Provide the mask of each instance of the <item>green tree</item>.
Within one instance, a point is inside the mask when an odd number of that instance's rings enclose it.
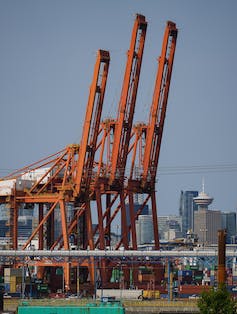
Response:
[[[232,314],[236,313],[237,308],[237,304],[235,300],[234,301],[231,295],[227,290],[225,285],[219,286],[216,290],[213,288],[207,291],[203,291],[199,300],[198,301],[198,306],[201,314]]]

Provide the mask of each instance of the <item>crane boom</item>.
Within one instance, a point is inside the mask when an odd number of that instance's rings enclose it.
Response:
[[[77,166],[77,170],[75,182],[75,188],[76,196],[78,196],[81,192],[85,192],[86,187],[90,184],[92,173],[93,164],[96,148],[96,144],[99,131],[101,115],[107,79],[110,59],[109,51],[99,50],[97,54],[97,58],[96,63],[94,69],[94,73],[89,95],[82,136],[80,146],[78,159]]]
[[[149,122],[147,128],[146,140],[143,161],[142,186],[150,185],[154,187],[155,180],[157,169],[164,124],[166,112],[171,77],[176,44],[177,35],[178,31],[175,23],[168,21],[165,30],[163,42],[161,55],[159,59],[159,64],[156,79],[152,103],[150,113]]]
[[[130,48],[127,55],[127,62],[124,77],[120,100],[118,117],[115,128],[114,139],[111,161],[110,184],[114,185],[115,181],[121,185],[123,182],[127,157],[134,113],[137,92],[139,80],[141,66],[146,33],[147,23],[144,16],[137,14],[134,24],[130,45]]]

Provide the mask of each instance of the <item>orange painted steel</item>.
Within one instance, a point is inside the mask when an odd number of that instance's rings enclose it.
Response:
[[[89,194],[90,196],[90,185],[93,179],[93,173],[94,159],[96,151],[98,135],[99,135],[102,110],[106,86],[109,68],[110,56],[108,51],[99,50],[97,56],[97,60],[95,65],[93,78],[90,90],[83,130],[79,152],[77,166],[77,171],[75,181],[75,188],[74,195],[76,198],[77,205],[80,206],[85,202],[85,211],[80,219],[83,223],[83,233],[88,236],[83,239],[83,248],[86,248],[87,242],[91,250],[94,249],[92,222],[90,203]],[[94,281],[94,267],[90,267],[90,276],[92,281]],[[75,220],[74,226],[76,226],[78,220]]]
[[[75,190],[75,194],[77,197],[79,194],[81,199],[82,194],[87,192],[89,187],[92,176],[93,165],[94,161],[94,157],[96,150],[97,141],[99,130],[103,103],[107,79],[110,59],[109,53],[108,51],[98,50],[97,60],[95,66],[94,73],[87,106],[82,135],[77,166],[77,172],[75,182],[76,183]]]
[[[144,187],[147,186],[153,188],[155,181],[157,170],[162,137],[167,105],[170,84],[173,64],[174,57],[176,45],[177,33],[178,32],[175,23],[169,21],[167,24],[164,36],[161,55],[159,59],[159,65],[155,85],[152,104],[151,108],[149,121],[147,129],[145,148],[144,152],[143,161],[143,165],[142,184]]]
[[[162,49],[158,67],[154,91],[150,112],[149,121],[147,125],[141,124],[135,126],[133,130],[135,134],[131,149],[133,153],[128,186],[130,212],[132,213],[134,210],[132,199],[133,192],[148,194],[151,200],[151,205],[153,221],[153,229],[155,248],[159,249],[158,227],[157,212],[155,189],[155,184],[157,172],[159,156],[167,106],[174,56],[175,52],[177,35],[178,31],[174,22],[168,21],[167,24],[164,35]],[[136,246],[136,242],[134,226],[134,222],[132,219],[132,234],[133,246]],[[138,173],[136,173],[136,169],[140,169]],[[135,165],[137,159],[138,166]]]
[[[124,177],[131,133],[134,113],[142,60],[146,34],[147,24],[144,16],[137,14],[135,19],[131,37],[129,50],[127,56],[127,60],[118,111],[118,117],[116,120],[112,119],[107,119],[102,123],[101,140],[98,144],[98,148],[100,148],[100,158],[98,163],[97,180],[95,184],[98,220],[99,238],[96,242],[95,246],[99,245],[100,249],[110,245],[111,223],[119,213],[121,218],[121,233],[124,235],[122,244],[126,250],[129,248],[128,235],[125,201],[126,195],[124,188],[125,179]],[[112,194],[116,199],[119,195],[120,205],[112,208],[114,203],[109,200]],[[102,201],[101,200],[104,195],[106,198],[106,208],[103,215]]]
[[[120,188],[123,183],[128,150],[132,126],[135,107],[138,86],[144,46],[147,26],[147,23],[144,16],[137,14],[132,33],[132,36],[128,53],[127,63],[124,77],[119,107],[119,116],[116,122],[112,155],[111,160],[111,166],[110,183],[114,185],[117,180]]]
[[[12,241],[12,248],[16,250],[18,246],[18,211],[21,205],[27,206],[38,205],[38,223],[32,233],[23,245],[23,249],[28,249],[33,239],[38,236],[38,246],[42,251],[47,245],[47,249],[70,249],[69,237],[75,233],[78,238],[77,249],[99,249],[104,250],[111,245],[112,225],[120,217],[121,236],[115,245],[115,249],[123,248],[136,250],[138,246],[135,224],[139,216],[150,200],[152,212],[155,244],[155,249],[159,248],[158,227],[155,188],[155,182],[169,91],[177,34],[177,30],[174,23],[168,21],[166,26],[150,112],[150,116],[148,124],[141,123],[132,127],[147,27],[147,23],[144,16],[137,14],[134,22],[119,104],[117,119],[110,118],[101,122],[102,110],[106,88],[110,59],[109,51],[98,50],[87,106],[80,145],[73,144],[54,154],[28,166],[16,171],[1,180],[18,179],[29,176],[40,169],[44,170],[41,176],[37,178],[32,186],[18,192],[15,186],[11,195],[4,197],[0,196],[0,203],[7,203],[10,209],[10,234]],[[78,264],[88,267],[91,284],[95,282],[95,267],[98,262],[91,257]],[[100,258],[101,270],[100,275],[102,282],[108,283],[110,274],[105,268],[114,264],[106,259]],[[65,288],[70,291],[70,262],[66,260],[55,264],[64,267]],[[61,234],[54,238],[54,221],[57,210],[60,214]],[[134,194],[147,194],[145,199],[138,209],[134,209]],[[44,267],[51,263],[47,260],[39,262],[35,260],[30,263],[40,267],[39,272],[42,277]],[[92,223],[93,209],[92,202],[96,205],[97,224],[94,229]],[[129,167],[127,163],[128,153],[131,157],[130,177],[125,179],[125,169]],[[71,203],[73,207],[73,213],[68,220],[68,207]],[[129,282],[129,273],[126,269],[124,273],[124,281]],[[129,223],[126,215],[130,216]]]
[[[69,249],[69,230],[72,231],[71,225],[68,225],[66,217],[67,216],[65,202],[72,202],[76,205],[84,202],[85,196],[85,189],[89,190],[98,134],[100,125],[100,121],[106,85],[108,73],[110,57],[108,51],[99,50],[97,56],[90,92],[80,149],[78,145],[70,145],[64,150],[60,152],[22,169],[7,178],[17,178],[36,170],[43,166],[48,166],[47,170],[30,189],[25,190],[25,193],[16,194],[13,198],[11,232],[13,243],[13,248],[17,249],[18,245],[17,241],[18,219],[18,204],[24,203],[47,204],[48,209],[45,215],[41,204],[39,208],[39,223],[23,246],[25,250],[38,233],[40,247],[43,247],[43,225],[51,222],[47,235],[47,246],[52,247],[61,240],[62,247],[67,250]],[[91,250],[94,247],[93,242],[92,222],[89,198],[86,203],[86,210],[84,213],[86,226],[84,231],[88,233],[88,240]],[[60,209],[61,224],[62,232],[62,238],[55,241],[53,233],[54,227],[53,217],[56,208]],[[65,263],[65,285],[69,290],[70,286],[70,281],[68,268]],[[92,271],[91,275],[92,281],[94,275]]]

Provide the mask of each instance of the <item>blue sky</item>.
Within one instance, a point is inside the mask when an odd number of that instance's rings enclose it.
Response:
[[[171,20],[176,23],[179,30],[159,165],[157,189],[157,201],[159,215],[178,213],[180,190],[200,190],[203,176],[205,180],[205,189],[214,199],[212,208],[223,210],[236,210],[237,202],[237,150],[235,137],[237,133],[236,75],[237,71],[236,53],[237,49],[236,33],[237,1],[193,0],[122,0],[118,1],[106,0],[86,0],[16,1],[0,0],[0,38],[1,42],[0,57],[0,104],[1,108],[0,135],[1,154],[0,159],[0,175],[2,176],[10,171],[31,163],[59,150],[71,143],[78,143],[80,139],[87,100],[97,49],[105,49],[110,51],[111,59],[107,89],[104,102],[103,117],[111,116],[115,117],[120,94],[130,36],[136,12],[145,15],[148,22],[148,26],[134,122],[147,121],[157,67],[157,58],[160,52],[166,21]]]

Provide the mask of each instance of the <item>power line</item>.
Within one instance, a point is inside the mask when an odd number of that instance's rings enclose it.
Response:
[[[224,173],[233,172],[237,171],[237,164],[229,163],[221,163],[217,164],[199,165],[176,166],[164,166],[158,167],[158,175],[181,175],[191,174],[212,173]],[[0,168],[0,174],[4,175],[14,171],[17,171],[17,169],[4,168]]]
[[[169,166],[159,167],[158,170],[158,174],[161,175],[170,175],[189,174],[210,173],[222,173],[233,172],[237,171],[237,164],[225,164],[221,163],[223,164],[219,164],[199,165],[179,166]]]

